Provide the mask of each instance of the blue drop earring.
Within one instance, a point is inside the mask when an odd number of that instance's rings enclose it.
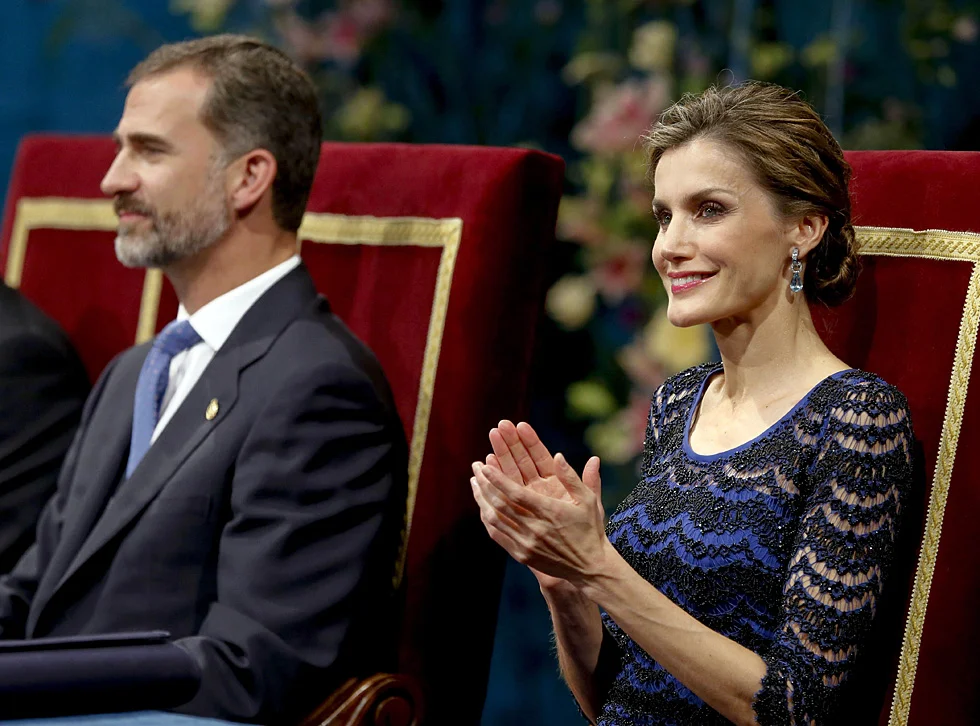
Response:
[[[801,276],[802,264],[799,260],[799,253],[798,248],[793,248],[792,255],[791,270],[793,274],[790,283],[790,290],[794,293],[798,293],[803,290],[803,282]]]

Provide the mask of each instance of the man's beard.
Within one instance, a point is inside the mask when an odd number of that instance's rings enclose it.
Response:
[[[115,251],[117,258],[124,266],[134,268],[148,268],[165,267],[194,256],[212,246],[226,234],[231,224],[231,212],[223,197],[220,179],[212,177],[208,181],[206,192],[196,199],[191,208],[184,211],[159,212],[151,207],[127,196],[117,197],[114,204],[117,214],[127,210],[147,216],[140,223],[149,225],[149,230],[126,232],[121,227],[115,240]]]

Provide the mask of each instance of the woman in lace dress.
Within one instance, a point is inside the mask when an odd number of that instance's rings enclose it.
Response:
[[[851,368],[824,345],[813,326],[808,304],[837,305],[851,294],[858,271],[848,192],[849,168],[836,141],[815,112],[795,94],[770,84],[744,84],[685,98],[664,113],[646,138],[659,229],[652,258],[668,292],[668,316],[673,325],[711,324],[722,362],[695,367],[669,378],[653,395],[640,482],[605,524],[599,497],[599,461],[593,457],[579,477],[559,453],[552,458],[529,425],[503,422],[489,434],[494,454],[474,464],[471,482],[488,534],[518,560],[532,567],[552,616],[561,670],[586,717],[599,724],[838,724],[847,719],[834,711],[838,693],[861,650],[892,558],[899,518],[911,478],[912,427],[905,397],[875,375]]]

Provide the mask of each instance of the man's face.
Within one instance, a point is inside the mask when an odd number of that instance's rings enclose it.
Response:
[[[102,191],[113,198],[119,224],[115,245],[117,258],[127,267],[165,267],[194,256],[220,240],[228,232],[233,216],[227,189],[220,145],[199,118],[210,82],[189,68],[177,70],[144,79],[133,86],[127,97],[122,117],[114,135],[119,150],[102,183]]]

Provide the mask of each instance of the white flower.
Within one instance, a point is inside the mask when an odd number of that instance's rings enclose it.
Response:
[[[217,31],[223,23],[229,9],[234,4],[235,0],[171,0],[171,11],[176,14],[185,13],[190,15],[191,27],[200,32]]]
[[[555,283],[547,293],[545,306],[549,316],[565,328],[569,330],[579,329],[590,320],[594,312],[596,304],[596,287],[589,276],[566,275]]]
[[[677,31],[675,25],[666,21],[653,21],[638,27],[634,33],[629,55],[629,59],[632,65],[638,69],[647,71],[664,72],[668,71],[673,67],[674,55],[677,38]]]

